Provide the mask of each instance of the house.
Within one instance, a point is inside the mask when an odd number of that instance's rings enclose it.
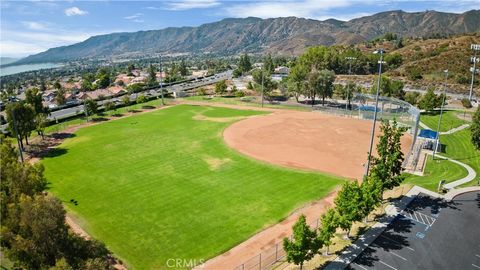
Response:
[[[146,78],[142,76],[139,76],[134,78],[131,80],[132,85],[134,83],[144,83],[146,79]]]
[[[50,102],[54,100],[55,99],[56,91],[57,90],[46,90],[42,95],[43,100],[46,102]]]
[[[86,93],[88,97],[89,98],[94,100],[101,99],[112,96],[112,93],[106,89],[96,89],[98,90],[91,91]]]
[[[119,86],[110,86],[112,87],[108,87],[107,89],[113,96],[117,96],[123,94],[127,92],[123,87]]]
[[[282,66],[278,66],[280,67],[275,68],[274,73],[279,74],[283,74],[288,75],[290,73],[290,69],[288,67]]]

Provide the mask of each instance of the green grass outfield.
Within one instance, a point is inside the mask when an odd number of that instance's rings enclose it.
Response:
[[[449,130],[460,126],[468,122],[457,117],[457,114],[463,114],[463,112],[459,111],[445,110],[442,116],[442,122],[440,128],[440,132],[445,132]],[[440,117],[440,111],[433,111],[435,112],[423,113],[421,116],[421,122],[427,125],[430,129],[435,130],[437,129],[439,117]]]
[[[331,176],[282,168],[260,162],[244,156],[224,144],[222,136],[222,130],[233,122],[210,121],[216,117],[236,117],[262,113],[214,107],[180,105],[111,121],[77,130],[75,137],[68,139],[41,162],[45,165],[45,175],[50,183],[50,191],[60,198],[88,232],[103,242],[133,269],[165,269],[167,259],[208,259],[225,251],[248,238],[265,227],[280,221],[296,208],[310,201],[324,197],[337,185],[342,184],[342,179]],[[78,201],[77,207],[69,203],[70,198]]]

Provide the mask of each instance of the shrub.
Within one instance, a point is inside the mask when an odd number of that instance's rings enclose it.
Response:
[[[472,108],[472,105],[469,99],[468,98],[464,98],[460,101],[462,102],[462,106],[466,108]]]
[[[246,94],[242,91],[237,91],[235,94],[236,97],[244,97],[245,95]]]

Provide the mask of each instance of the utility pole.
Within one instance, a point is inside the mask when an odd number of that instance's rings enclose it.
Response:
[[[479,60],[477,57],[477,53],[480,49],[480,44],[471,44],[471,49],[474,50],[474,55],[471,59],[471,60],[473,63],[473,68],[470,69],[471,73],[472,71],[471,84],[470,86],[469,99],[471,103],[473,96],[473,89],[475,77],[476,71],[477,73],[476,64]]]
[[[161,101],[162,105],[165,105],[164,101],[163,84],[163,79],[162,74],[163,70],[162,61],[162,57],[160,54],[160,83],[161,97]]]
[[[15,113],[15,109],[12,109],[12,117],[15,134],[17,141],[19,153],[19,156],[22,163],[24,162],[23,156],[22,149],[20,141],[22,139],[19,135],[17,126],[16,122]]]
[[[345,57],[346,61],[347,59],[349,63],[349,68],[348,75],[351,75],[351,69],[352,61],[358,59],[355,57]],[[348,90],[350,90],[349,88],[349,84],[347,83],[347,91],[346,110],[348,110],[349,99],[350,97],[350,92]]]
[[[371,160],[373,147],[375,132],[377,116],[378,108],[379,94],[381,82],[381,76],[383,60],[383,55],[386,51],[383,49],[379,49],[375,51],[374,50],[374,54],[380,54],[379,69],[376,93],[375,104],[374,116],[372,129],[371,136],[370,145],[368,155],[368,159],[366,168],[364,176],[368,176]]]
[[[444,90],[444,95],[442,101],[440,115],[439,120],[437,126],[437,132],[435,144],[433,151],[432,159],[434,159],[438,148],[440,133],[440,127],[442,119],[443,112],[446,95],[447,84],[448,76],[448,70],[444,70],[445,75]]]
[[[261,88],[262,92],[261,95],[261,106],[263,109],[264,103],[264,71],[262,66],[261,73],[262,76],[261,81]]]

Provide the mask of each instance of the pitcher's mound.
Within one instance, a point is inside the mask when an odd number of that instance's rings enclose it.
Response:
[[[287,167],[291,167],[324,172],[348,178],[362,179],[363,174],[369,148],[372,121],[348,118],[313,112],[275,111],[273,114],[250,118],[234,123],[224,131],[224,139],[229,146],[244,154],[260,160]],[[402,137],[402,151],[407,155],[413,139],[409,134]],[[378,127],[376,136],[380,133]],[[377,141],[376,137],[375,146]]]

